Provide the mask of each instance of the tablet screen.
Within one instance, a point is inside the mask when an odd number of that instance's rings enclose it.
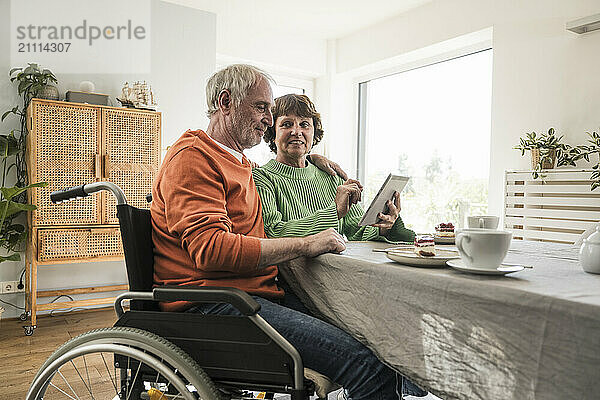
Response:
[[[407,177],[390,174],[384,182],[359,223],[359,226],[363,226],[375,224],[379,220],[377,216],[380,212],[384,214],[387,210],[386,201],[392,199],[394,192],[401,193],[410,178]]]

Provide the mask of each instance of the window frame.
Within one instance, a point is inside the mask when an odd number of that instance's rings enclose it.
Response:
[[[369,82],[377,79],[399,74],[417,69],[424,68],[448,61],[490,50],[494,51],[491,41],[484,41],[474,45],[426,58],[418,58],[412,62],[396,65],[386,69],[356,78],[354,82],[355,83],[357,103],[357,125],[356,148],[356,175],[359,181],[365,182],[366,172],[366,142],[368,91],[367,86]]]
[[[304,90],[304,94],[313,100],[315,85],[314,78],[291,73],[281,70],[276,67],[264,65],[260,63],[250,60],[240,59],[224,56],[217,56],[215,71],[221,70],[229,65],[239,63],[243,63],[255,66],[261,69],[270,75],[275,81],[276,85],[296,87]]]

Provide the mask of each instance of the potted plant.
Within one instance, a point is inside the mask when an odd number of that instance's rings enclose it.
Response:
[[[525,137],[521,137],[519,145],[513,148],[520,150],[523,156],[526,150],[531,150],[532,173],[534,180],[540,176],[539,172],[544,169],[551,169],[555,166],[557,158],[561,157],[564,153],[568,150],[569,146],[560,142],[564,136],[556,137],[554,128],[550,128],[547,133],[537,135],[536,132],[526,133]]]
[[[58,81],[54,75],[50,70],[40,68],[38,64],[34,63],[29,63],[27,67],[23,68],[14,68],[9,73],[11,83],[12,82],[18,81],[18,94],[31,94],[35,93],[35,97],[43,99],[54,100],[59,100],[59,93],[57,88],[49,83],[57,83]]]
[[[4,261],[17,261],[21,259],[19,254],[27,237],[27,231],[21,216],[23,212],[35,209],[33,205],[27,203],[26,193],[29,188],[47,186],[45,182],[32,184],[28,184],[27,169],[25,159],[27,128],[26,123],[26,117],[27,109],[32,98],[39,97],[39,93],[44,90],[48,82],[58,82],[50,70],[42,70],[34,63],[25,68],[15,68],[9,72],[11,82],[18,82],[17,91],[22,99],[22,105],[18,105],[3,113],[0,122],[12,115],[19,118],[19,128],[11,130],[8,134],[0,134],[0,177],[1,181],[0,194],[0,248],[5,251],[0,257],[0,263]],[[10,185],[13,181],[15,185]]]
[[[570,146],[562,153],[558,160],[558,166],[568,165],[569,166],[575,166],[577,161],[583,158],[584,159],[589,162],[592,155],[597,155],[598,159],[595,165],[592,166],[591,183],[591,191],[599,187],[600,187],[600,135],[596,132],[586,132],[589,137],[587,145],[579,145],[574,147]]]

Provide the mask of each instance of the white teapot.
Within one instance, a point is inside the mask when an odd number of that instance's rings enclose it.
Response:
[[[588,238],[584,239],[579,254],[579,261],[584,271],[591,273],[600,274],[600,223],[596,228],[595,232],[591,234]]]

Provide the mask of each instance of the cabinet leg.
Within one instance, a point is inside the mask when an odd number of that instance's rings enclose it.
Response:
[[[24,313],[26,316],[30,313],[31,307],[31,288],[30,284],[31,272],[31,262],[29,253],[29,249],[27,249],[25,256],[26,257],[25,262],[25,308]]]
[[[31,265],[31,289],[30,293],[31,301],[31,324],[34,328],[36,325],[37,301],[37,264],[36,260],[32,258]]]

